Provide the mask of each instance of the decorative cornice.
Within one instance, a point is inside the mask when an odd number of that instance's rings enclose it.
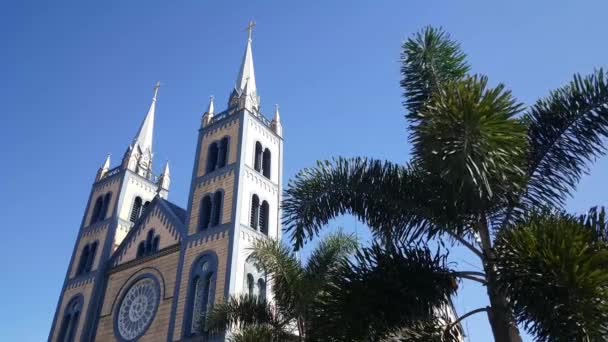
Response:
[[[262,175],[257,171],[253,169],[249,166],[245,165],[244,171],[247,179],[253,182],[274,195],[278,194],[278,185]]]

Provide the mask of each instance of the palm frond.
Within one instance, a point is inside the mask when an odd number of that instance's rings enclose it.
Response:
[[[369,248],[359,250],[352,261],[345,261],[341,270],[320,298],[315,308],[312,320],[311,338],[326,341],[359,341],[380,340],[401,329],[417,323],[422,320],[435,318],[435,308],[448,303],[449,297],[455,292],[454,278],[445,264],[445,256],[432,252],[426,247],[417,248],[400,245],[387,248],[374,244]]]
[[[347,234],[341,230],[328,235],[321,240],[313,251],[308,259],[304,268],[306,276],[309,280],[309,284],[321,284],[325,282],[317,279],[327,279],[338,267],[343,260],[357,249],[358,244],[354,234]]]
[[[344,214],[352,214],[369,226],[376,237],[389,240],[391,235],[399,234],[406,236],[426,230],[430,225],[422,213],[426,208],[421,195],[426,192],[422,175],[416,170],[391,163],[372,159],[358,158],[347,159],[337,158],[331,161],[318,162],[317,167],[302,170],[289,182],[282,205],[283,211],[283,224],[296,250],[302,247],[305,241],[313,238],[331,219]]]
[[[605,154],[606,149],[603,143],[608,134],[608,76],[601,69],[585,77],[578,75],[567,85],[552,92],[547,98],[539,100],[523,117],[528,126],[528,139],[530,147],[528,159],[528,173],[530,178],[526,194],[523,199],[524,204],[531,207],[541,205],[562,206],[567,197],[573,192],[581,177],[589,171],[589,166],[596,158]]]
[[[213,333],[221,332],[232,327],[240,328],[253,325],[268,325],[275,326],[277,323],[277,317],[265,299],[256,296],[243,295],[239,296],[231,296],[224,302],[215,305],[206,319],[206,326],[207,330]]]
[[[480,212],[490,213],[512,202],[524,185],[525,173],[521,166],[525,162],[526,142],[525,127],[514,117],[522,108],[501,83],[493,89],[488,87],[486,77],[473,76],[456,81],[449,82],[434,94],[426,107],[419,112],[424,121],[414,128],[411,136],[414,163],[430,174],[426,177],[437,181],[438,194],[434,196],[444,202],[444,207],[449,208],[458,214],[448,220],[453,220],[459,216],[463,217],[472,216],[476,220]],[[432,216],[442,215],[440,211]]]
[[[497,238],[496,251],[497,279],[510,299],[516,320],[540,341],[604,341],[608,333],[608,245],[591,229],[573,215],[546,212],[534,213],[514,227],[501,231]]]
[[[272,281],[273,285],[273,291],[276,304],[280,311],[284,314],[293,310],[293,307],[297,305],[300,295],[300,290],[304,273],[301,265],[293,252],[279,241],[272,239],[261,239],[254,243],[253,250],[251,257],[256,265],[265,272]]]
[[[414,126],[421,118],[417,115],[420,110],[437,90],[442,83],[462,78],[468,72],[470,68],[466,61],[466,56],[462,51],[459,44],[450,38],[449,34],[442,29],[428,26],[403,43],[401,59],[401,72],[402,76],[401,85],[404,90],[404,104],[409,112],[407,117]]]

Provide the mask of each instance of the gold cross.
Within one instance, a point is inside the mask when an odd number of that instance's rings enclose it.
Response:
[[[255,22],[252,20],[250,20],[247,27],[246,26],[245,30],[248,31],[248,40],[251,40],[252,38],[252,32],[254,25],[255,27]]]

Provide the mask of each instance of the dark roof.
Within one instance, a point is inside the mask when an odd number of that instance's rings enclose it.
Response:
[[[172,203],[167,200],[160,198],[159,199],[163,201],[167,206],[175,215],[180,221],[183,224],[185,224],[186,218],[186,210],[173,203]]]

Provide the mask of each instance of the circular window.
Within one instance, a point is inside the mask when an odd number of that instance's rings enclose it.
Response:
[[[118,333],[123,340],[134,340],[142,335],[148,327],[154,318],[159,301],[159,286],[157,281],[150,277],[144,277],[133,284],[128,290],[122,299],[119,306],[116,317],[116,324]]]

